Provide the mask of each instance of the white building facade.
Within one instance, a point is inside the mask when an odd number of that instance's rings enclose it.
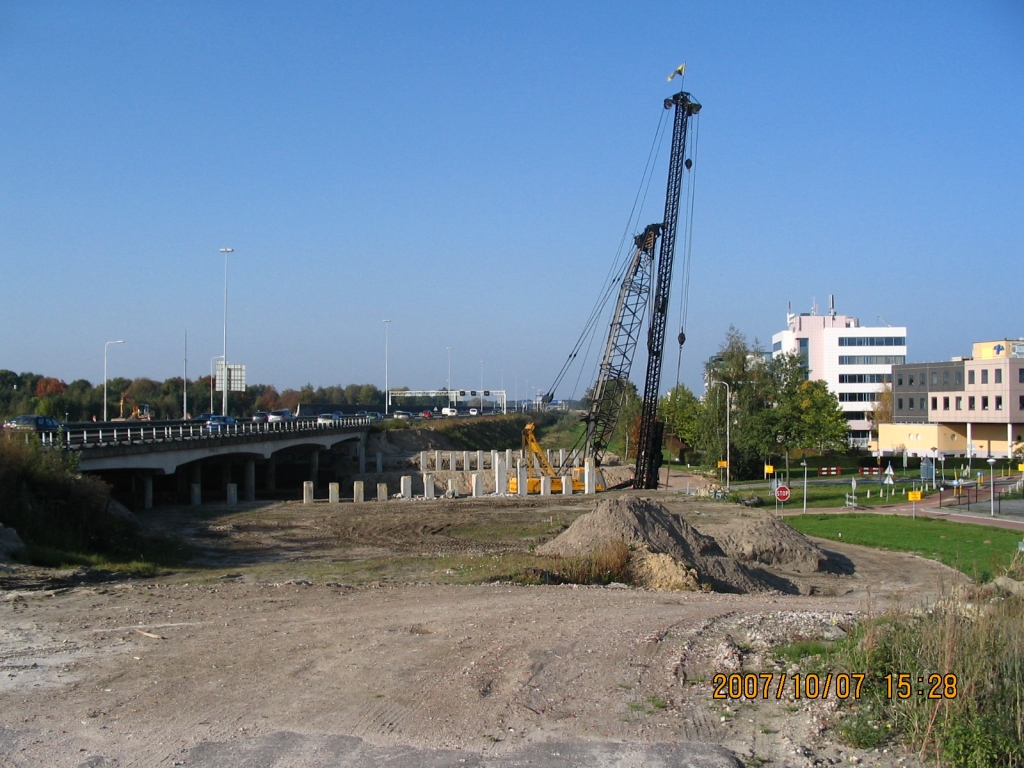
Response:
[[[871,417],[880,392],[886,383],[891,383],[893,366],[906,363],[906,327],[882,326],[861,326],[858,318],[836,314],[833,307],[826,316],[816,312],[795,314],[790,310],[787,315],[787,329],[772,336],[772,357],[792,352],[805,358],[808,380],[825,380],[830,391],[836,394],[849,424],[850,446],[868,448],[871,436]]]

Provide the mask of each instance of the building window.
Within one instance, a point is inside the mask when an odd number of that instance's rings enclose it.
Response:
[[[981,410],[989,410],[989,396],[981,396]]]
[[[949,379],[949,371],[947,371],[949,370],[943,371],[943,385],[948,386],[950,382]]]
[[[968,384],[972,385],[975,384],[975,372],[974,370],[970,370],[969,372],[968,370]]]
[[[950,410],[950,401],[949,397],[943,397],[943,410],[946,411]]]
[[[919,403],[921,411],[922,410],[926,410],[926,398],[921,397]]]
[[[906,343],[906,337],[839,337],[839,346],[882,346],[886,347],[895,346],[904,346]]]
[[[1024,383],[1024,367],[1022,367],[1018,372],[1019,376],[1018,374],[1019,383]]]
[[[913,397],[909,398],[908,399],[908,409],[912,410],[915,406],[915,400]]]
[[[904,365],[906,362],[906,355],[855,355],[845,356],[841,355],[838,359],[838,365]]]
[[[999,411],[1003,410],[1003,401],[1002,396],[995,396],[995,410]]]
[[[962,396],[955,396],[955,410],[959,411],[962,410],[963,400]]]
[[[975,410],[976,406],[976,398],[973,396],[968,396],[968,410]]]
[[[1002,369],[994,369],[994,383],[998,384],[1002,384]]]
[[[963,385],[963,371],[955,371],[955,381],[956,385]]]
[[[981,369],[981,384],[988,384],[989,382],[988,369]]]
[[[915,382],[915,375],[913,374],[909,374],[908,381],[908,386],[914,386]]]
[[[781,351],[782,347],[782,343],[781,341],[777,341],[773,343],[773,352],[777,352]]]
[[[897,398],[897,410],[903,410],[904,407],[902,398]],[[1024,409],[1024,395],[1021,399],[1022,405],[1022,409]]]
[[[1019,409],[1023,411],[1024,411],[1024,395],[1020,395],[1022,396],[1019,396]]]
[[[931,399],[931,409],[936,411],[938,407],[937,402],[937,397],[933,396]]]
[[[897,380],[897,386],[903,387],[903,375],[898,373]],[[1022,377],[1022,381],[1024,381],[1024,367],[1021,370]]]
[[[936,372],[932,372],[931,375],[931,384],[935,387],[938,383],[938,373]]]

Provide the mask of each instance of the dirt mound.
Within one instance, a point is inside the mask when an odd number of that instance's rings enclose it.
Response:
[[[685,564],[680,562],[669,555],[660,553],[653,553],[645,549],[639,549],[631,554],[629,566],[634,582],[656,590],[685,591],[699,591],[701,587],[698,574],[695,568],[687,568]]]
[[[465,446],[461,441],[457,440],[442,432],[427,428],[393,429],[381,434],[376,440],[371,437],[369,450],[380,450],[385,453],[402,452],[417,452],[425,450],[439,450],[443,451],[464,450]]]
[[[830,561],[828,555],[803,535],[770,513],[743,515],[739,523],[712,532],[715,539],[727,555],[743,562],[750,562],[772,566],[799,573],[812,573],[830,570]]]
[[[631,548],[669,556],[689,570],[695,568],[700,582],[720,592],[754,592],[773,588],[767,580],[726,555],[713,538],[702,534],[677,515],[671,513],[660,505],[635,496],[623,496],[600,501],[594,511],[579,518],[557,538],[538,548],[538,554],[577,557],[594,551],[614,540],[625,541]]]

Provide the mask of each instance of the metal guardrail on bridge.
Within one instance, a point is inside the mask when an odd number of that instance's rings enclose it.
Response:
[[[184,422],[147,425],[142,422],[111,425],[109,423],[81,428],[72,427],[62,431],[40,432],[38,436],[43,446],[60,447],[67,450],[78,450],[116,445],[131,445],[213,439],[249,435],[285,436],[297,433],[312,433],[341,428],[363,427],[369,425],[368,417],[345,417],[328,423],[318,423],[313,420],[295,420],[284,422],[243,422],[212,428],[203,422]]]

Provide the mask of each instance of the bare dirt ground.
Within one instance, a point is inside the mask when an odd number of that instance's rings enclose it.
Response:
[[[755,703],[715,701],[711,681],[717,671],[787,671],[769,660],[767,648],[793,639],[836,638],[861,614],[931,600],[960,576],[939,564],[912,556],[817,541],[841,567],[828,571],[769,569],[790,590],[740,594],[658,592],[624,587],[540,586],[486,583],[595,506],[592,497],[472,499],[305,506],[293,503],[160,510],[145,520],[149,527],[182,535],[196,548],[192,567],[160,578],[63,585],[49,573],[14,565],[0,577],[0,765],[22,766],[663,765],[722,766],[917,765],[915,757],[896,750],[866,752],[837,744],[823,727],[831,718],[834,701],[759,700]],[[751,525],[739,507],[648,493],[709,536]]]

